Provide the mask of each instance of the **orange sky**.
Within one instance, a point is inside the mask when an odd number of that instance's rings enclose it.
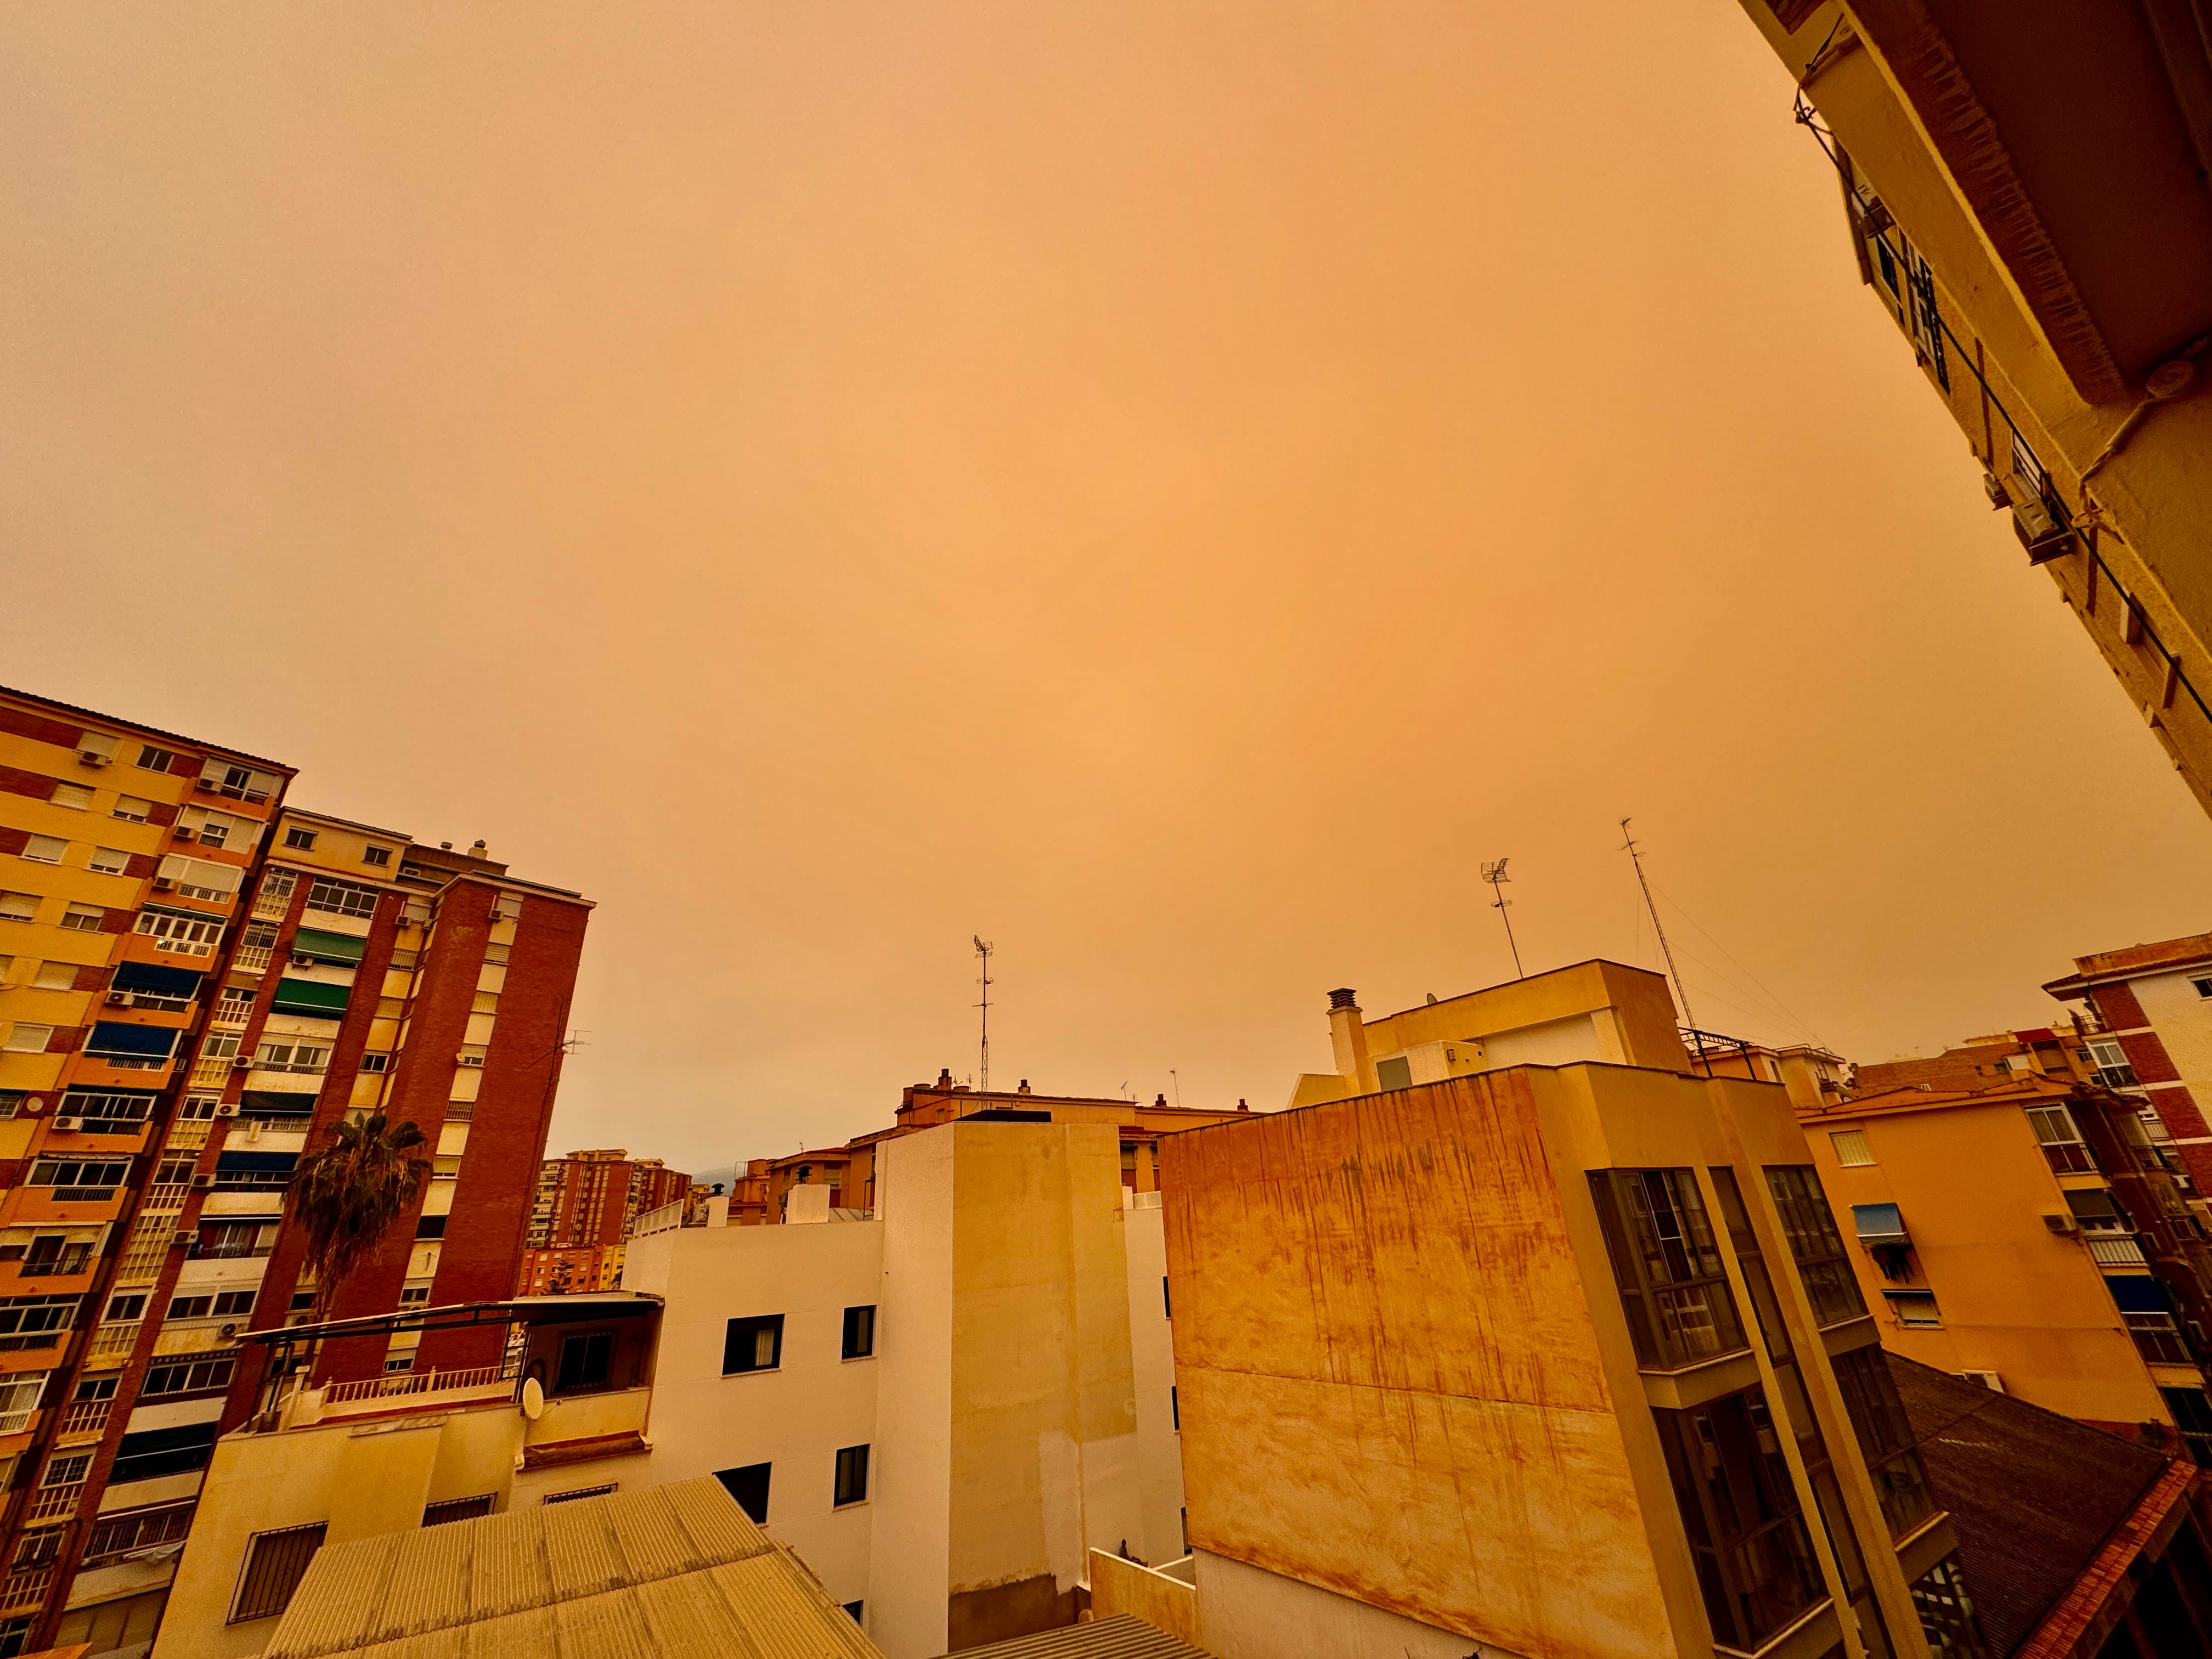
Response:
[[[1349,984],[1376,1013],[1510,973],[1477,862],[1506,854],[1528,963],[1654,958],[1614,821],[1636,813],[1703,1024],[1878,1059],[2057,1012],[2035,988],[2077,952],[2212,926],[2212,836],[2045,578],[2032,574],[1891,322],[1857,284],[1827,163],[1791,121],[1786,76],[1734,5],[846,4],[19,6],[4,12],[0,319],[0,680],[297,763],[302,804],[494,853],[598,899],[555,1147],[617,1143],[698,1169],[879,1126],[903,1083],[974,1066],[972,932],[998,942],[994,1079],[1076,1091],[1272,1106],[1327,1055],[1323,993]]]

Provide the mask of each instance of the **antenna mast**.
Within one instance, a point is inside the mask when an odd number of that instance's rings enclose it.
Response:
[[[1493,862],[1486,862],[1481,866],[1481,879],[1492,887],[1494,900],[1492,908],[1498,909],[1504,925],[1516,967],[1516,979],[1526,978],[1507,912],[1510,902],[1504,898],[1499,885],[1510,880],[1507,873],[1508,859],[1501,859]]]
[[[980,1007],[981,1012],[979,1058],[978,1092],[988,1092],[988,991],[992,982],[989,974],[989,959],[994,950],[994,945],[981,939],[980,935],[973,935],[975,953],[981,961],[982,972],[979,982],[982,988]]]
[[[1624,835],[1624,849],[1630,853],[1632,862],[1668,969],[1700,1061],[1705,1062],[1702,1036],[1687,999],[1686,988],[1675,964],[1645,876],[1641,865],[1639,848],[1629,830],[1630,818],[1625,817],[1620,821]],[[1710,1062],[1705,1062],[1706,1075],[1711,1076]]]

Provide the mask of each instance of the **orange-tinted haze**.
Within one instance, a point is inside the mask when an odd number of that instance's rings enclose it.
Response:
[[[1790,120],[1787,79],[1735,5],[849,4],[19,6],[2,15],[0,416],[0,680],[298,763],[302,804],[465,845],[599,899],[555,1138],[710,1165],[879,1125],[903,1083],[975,1064],[973,932],[998,943],[994,1080],[1097,1091],[1272,1106],[1327,1056],[1322,994],[1351,984],[1380,1012],[1510,972],[1477,862],[1506,854],[1529,964],[1654,957],[1614,821],[1632,811],[1656,882],[1706,931],[1675,930],[1702,1023],[1876,1059],[2057,1012],[2035,988],[2075,953],[2212,926],[2211,835],[2047,582],[2031,572],[1891,322],[1857,284],[1827,163]]]

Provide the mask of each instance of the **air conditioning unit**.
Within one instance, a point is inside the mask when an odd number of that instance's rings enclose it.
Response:
[[[1983,487],[1993,509],[2002,509],[2012,506],[2012,496],[2006,484],[1995,472],[1985,470],[1983,477]]]
[[[220,786],[216,781],[204,776],[196,780],[194,786],[196,789],[209,793],[217,793]]]
[[[180,825],[175,827],[173,833],[176,839],[185,842],[192,842],[195,838],[195,833],[191,829]]]
[[[52,1129],[61,1132],[82,1132],[85,1120],[80,1116],[70,1115],[58,1115],[52,1121]]]
[[[236,1322],[226,1322],[219,1327],[217,1331],[218,1340],[223,1341],[233,1341],[236,1340],[240,1328]]]
[[[129,1006],[131,994],[125,991],[111,990],[106,996],[107,1004],[117,1006]]]
[[[1964,1370],[1953,1374],[1960,1379],[1979,1383],[1992,1391],[2002,1394],[2006,1392],[1999,1374],[1994,1370]]]
[[[157,876],[152,881],[152,887],[157,890],[173,890],[176,884],[171,878]]]
[[[191,1246],[198,1242],[198,1234],[195,1231],[179,1230],[173,1235],[172,1246]]]
[[[212,1174],[203,1172],[191,1176],[190,1184],[194,1190],[206,1190],[213,1188],[214,1179]]]
[[[232,1061],[233,1068],[236,1070],[245,1070],[251,1069],[254,1064],[253,1056],[241,1054],[234,1057]]]
[[[2045,1214],[2041,1217],[2044,1224],[2051,1233],[2062,1235],[2073,1233],[2078,1230],[2078,1224],[2075,1217],[2069,1213],[2060,1214]]]
[[[310,968],[315,965],[315,959],[309,956],[295,954],[289,957],[290,965],[296,967]]]
[[[226,1118],[238,1116],[240,1109],[237,1103],[218,1103],[214,1109],[214,1116]]]
[[[111,763],[112,757],[95,750],[79,750],[78,759],[82,764],[95,767],[106,767]]]

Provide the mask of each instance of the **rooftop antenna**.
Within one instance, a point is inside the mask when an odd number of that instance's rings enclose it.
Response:
[[[1507,912],[1510,902],[1503,896],[1501,884],[1510,880],[1507,873],[1508,858],[1481,865],[1481,879],[1492,887],[1494,899],[1492,907],[1498,909],[1504,924],[1516,966],[1517,980],[1525,977]]]
[[[979,1006],[981,1011],[979,1057],[978,1092],[988,1092],[988,990],[993,982],[989,975],[989,959],[994,950],[994,945],[982,940],[979,935],[973,935],[975,951],[981,962],[982,973],[979,981],[982,988],[981,1000]]]
[[[1630,853],[1633,867],[1668,969],[1700,1060],[1708,1076],[1711,1075],[1710,1062],[1705,1060],[1701,1035],[1690,1006],[1683,981],[1675,964],[1646,878],[1641,865],[1639,848],[1629,830],[1630,817],[1620,820],[1624,834],[1624,849]]]
[[[1182,1104],[1180,1096],[1179,1076],[1176,1068],[1170,1067],[1171,1088],[1175,1097],[1175,1103],[1179,1109]]]

